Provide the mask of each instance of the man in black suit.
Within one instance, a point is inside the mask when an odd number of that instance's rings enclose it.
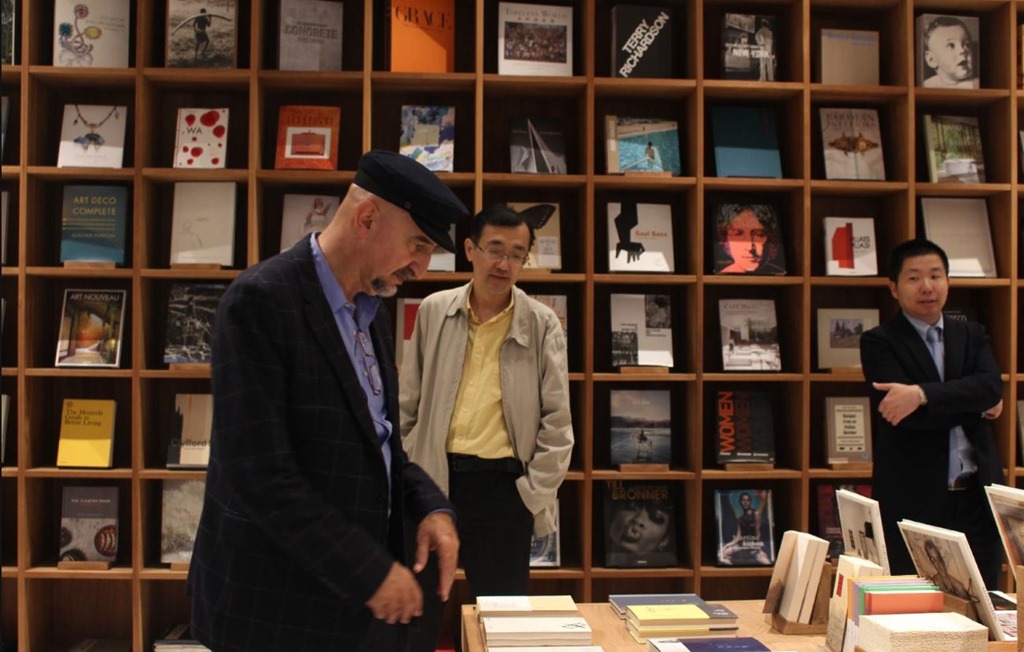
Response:
[[[989,421],[998,417],[1002,410],[1002,380],[986,332],[978,323],[942,318],[948,292],[948,258],[944,251],[932,242],[920,239],[902,243],[893,250],[889,262],[889,286],[901,312],[861,337],[861,359],[875,414],[873,497],[879,501],[892,574],[914,573],[914,568],[896,522],[904,518],[965,532],[986,584],[995,589],[1002,558],[999,537],[983,487],[1004,479]]]
[[[382,651],[405,649],[405,624],[422,612],[422,594],[412,571],[421,571],[431,550],[437,554],[440,577],[438,595],[446,600],[456,569],[458,542],[450,504],[424,471],[406,459],[398,430],[397,378],[389,318],[378,297],[393,295],[400,283],[423,275],[436,244],[454,252],[448,226],[469,212],[451,191],[420,163],[391,152],[372,151],[361,158],[355,178],[330,224],[289,250],[243,272],[222,297],[214,329],[212,380],[214,423],[204,505],[189,574],[193,635],[215,651],[367,650]],[[417,525],[414,561],[406,558],[404,519]]]

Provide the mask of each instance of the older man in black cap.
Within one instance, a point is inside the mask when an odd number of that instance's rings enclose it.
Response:
[[[405,457],[397,428],[397,381],[389,319],[378,297],[392,295],[403,281],[423,275],[435,244],[453,252],[448,226],[469,212],[451,191],[421,164],[392,152],[372,151],[361,158],[355,180],[327,228],[283,253],[244,271],[223,295],[214,330],[212,380],[214,424],[204,506],[189,573],[193,636],[214,650],[393,650],[405,648],[405,624],[422,612],[422,593],[412,572],[421,570],[431,550],[438,556],[442,578],[437,594],[446,600],[455,574],[458,545],[450,504],[426,474]],[[404,520],[417,523],[415,560],[406,560]]]

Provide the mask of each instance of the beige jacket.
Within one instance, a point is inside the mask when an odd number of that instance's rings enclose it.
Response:
[[[568,468],[574,439],[569,403],[566,339],[558,319],[551,309],[530,297],[514,286],[515,304],[508,337],[501,349],[500,370],[503,410],[514,453],[526,465],[526,473],[516,481],[523,503],[534,515],[534,534],[541,537],[555,530],[555,498]],[[412,338],[405,351],[400,380],[401,435],[410,460],[421,466],[447,495],[449,489],[446,440],[462,373],[468,335],[467,298],[471,283],[457,288],[437,292],[424,299],[418,311]]]

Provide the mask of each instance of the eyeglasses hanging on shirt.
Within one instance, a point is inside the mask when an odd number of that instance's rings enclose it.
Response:
[[[370,384],[371,390],[374,396],[381,396],[383,389],[382,377],[376,357],[373,352],[373,346],[368,334],[357,328],[355,332],[355,339],[358,344],[362,358],[364,371]]]

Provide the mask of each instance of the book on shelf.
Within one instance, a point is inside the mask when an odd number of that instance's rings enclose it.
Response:
[[[6,455],[6,447],[8,423],[10,412],[10,395],[3,393],[0,397],[0,424],[0,464],[5,463]]]
[[[501,595],[499,596],[477,596],[476,603],[477,611],[480,617],[527,617],[550,616],[574,616],[579,615],[579,609],[571,595]]]
[[[882,568],[884,574],[889,574],[889,565],[879,505],[877,500],[846,489],[837,489],[836,493],[840,522],[843,534],[843,542],[845,554],[869,560]]]
[[[167,31],[165,55],[165,67],[220,69],[231,69],[237,67],[238,17],[238,0],[167,0]]]
[[[611,8],[611,68],[613,77],[634,78],[660,78],[667,79],[672,77],[673,45],[673,31],[676,22],[673,18],[673,8],[665,6],[618,4]]]
[[[66,185],[63,190],[60,262],[101,262],[122,265],[125,261],[126,229],[130,208],[127,189],[121,186],[77,185]]]
[[[338,143],[341,115],[339,107],[286,105],[280,108],[278,121],[277,140],[275,155],[275,169],[307,169],[336,170],[338,163]]]
[[[776,16],[732,13],[725,13],[723,17],[722,32],[722,75],[724,79],[754,80],[763,82],[776,80],[777,58]]]
[[[388,69],[393,72],[448,73],[455,71],[454,60],[456,43],[455,0],[404,0],[400,2],[387,3],[390,16],[385,26],[386,34],[386,60]]]
[[[5,189],[0,192],[0,264],[7,265],[7,251],[8,221],[10,202],[10,193]]]
[[[819,483],[816,488],[816,509],[818,524],[818,536],[829,541],[828,558],[835,560],[844,553],[844,547],[843,532],[840,524],[838,504],[836,493],[837,489],[843,489],[870,497],[871,493],[871,484],[841,484]]]
[[[67,398],[63,400],[56,466],[62,468],[111,468],[113,464],[113,449],[116,415],[116,402],[112,400],[84,399]]]
[[[1018,422],[1017,426],[1020,445],[1021,457],[1024,458],[1024,400],[1019,400],[1017,403],[1017,412]]]
[[[1011,569],[1024,564],[1024,489],[995,484],[984,487]]]
[[[781,353],[775,303],[774,299],[719,299],[719,319],[723,370],[728,371],[767,371],[776,372],[782,369]]]
[[[663,294],[612,294],[610,298],[611,326],[611,349],[612,365],[616,367],[631,366],[649,366],[674,367],[671,310],[671,296]]]
[[[130,25],[131,2],[127,0],[90,0],[87,4],[76,0],[53,0],[53,67],[125,68],[129,67]]]
[[[284,195],[283,200],[280,251],[283,252],[289,249],[301,239],[308,238],[313,233],[323,231],[331,221],[340,203],[340,197],[331,195],[289,194]]]
[[[119,495],[117,486],[83,486],[65,485],[62,490],[59,544],[59,561],[99,561],[114,562],[117,556],[119,535],[118,501]]]
[[[125,135],[128,112],[126,106],[105,105],[66,104],[64,107],[57,161],[57,167],[77,167],[122,168],[123,162]]]
[[[609,398],[610,462],[613,466],[623,464],[670,464],[672,455],[672,426],[671,393],[667,390],[622,390],[612,389]]]
[[[16,25],[17,7],[18,3],[14,0],[3,0],[0,9],[0,65],[15,65],[15,54],[19,49]]]
[[[916,650],[935,650],[938,643],[942,649],[955,650],[985,650],[988,638],[986,628],[972,619],[955,612],[931,613],[887,614],[865,616],[859,628],[858,647],[879,652],[906,652]]]
[[[985,183],[986,175],[983,151],[983,145],[978,118],[973,116],[958,116],[927,114],[923,116],[929,182],[936,183],[960,182],[965,183]]]
[[[236,188],[236,182],[176,182],[174,186],[170,251],[170,264],[209,264],[231,267],[234,257]]]
[[[949,257],[949,277],[974,277],[995,278],[997,273],[986,200],[981,198],[921,197],[921,218],[925,236],[943,248]]]
[[[603,500],[605,565],[611,568],[650,568],[675,566],[679,564],[676,543],[677,530],[676,497],[674,484],[667,480],[609,480],[604,482]]]
[[[765,106],[740,106],[712,105],[710,108],[716,175],[722,177],[782,178],[783,174],[778,141],[776,109]]]
[[[557,567],[561,566],[560,543],[560,511],[557,497],[555,503],[555,530],[547,535],[541,536],[531,535],[530,560],[529,564],[531,568],[550,567]]]
[[[717,462],[721,464],[732,463],[775,463],[774,421],[772,410],[771,399],[766,392],[757,390],[728,389],[717,391],[715,398]]]
[[[876,276],[878,272],[877,242],[875,237],[874,218],[868,217],[824,217],[824,236],[826,271],[826,276]]]
[[[845,648],[846,637],[849,615],[849,601],[848,596],[852,588],[852,580],[859,578],[867,578],[882,575],[883,571],[880,566],[869,560],[846,554],[842,554],[838,558],[833,586],[829,602],[829,613],[826,634],[826,647],[832,652],[842,652]],[[854,647],[851,640],[850,648]]]
[[[508,207],[520,213],[523,219],[534,227],[534,241],[523,269],[544,270],[560,270],[562,266],[560,205],[556,202],[539,203],[523,202],[508,202]]]
[[[172,469],[194,469],[208,467],[210,444],[212,433],[213,401],[211,394],[175,394],[173,410],[168,421],[170,438],[166,466]]]
[[[648,652],[769,652],[770,648],[754,637],[725,637],[717,636],[697,639],[688,637],[652,637],[647,639]]]
[[[789,622],[809,624],[829,544],[826,540],[808,533],[790,530],[784,533],[778,558],[782,559],[781,546],[789,546],[793,549],[787,556],[789,562],[785,566],[777,562],[773,571],[773,581],[777,573],[783,576],[781,593],[776,613]]]
[[[672,120],[605,115],[606,173],[615,174],[634,172],[644,172],[669,173],[673,176],[682,175],[678,123]]]
[[[573,8],[569,6],[498,2],[498,75],[572,76],[573,72]]]
[[[826,180],[886,180],[881,131],[877,109],[837,108],[820,108],[819,113]]]
[[[772,502],[772,491],[768,489],[745,489],[723,490],[716,489],[714,493],[717,537],[717,561],[719,565],[738,566],[770,566],[775,563],[776,553],[773,531],[774,525]]]
[[[208,649],[192,637],[191,626],[187,623],[180,623],[171,626],[158,638],[154,641],[153,648],[153,652],[201,652],[208,651]]]
[[[224,283],[175,282],[171,286],[168,298],[166,330],[164,343],[163,362],[167,364],[190,363],[211,363],[212,357],[213,324],[220,300],[228,286]]]
[[[436,247],[432,253],[428,267],[428,271],[443,272],[455,272],[455,253],[446,250],[440,247]],[[454,244],[455,242],[457,248],[459,244],[456,239],[456,228],[453,223],[449,228],[449,236]]]
[[[512,118],[510,122],[510,172],[516,173],[567,174],[565,139],[561,122],[555,119],[523,118]]]
[[[226,167],[229,108],[179,108],[177,115],[176,141],[173,167],[189,169],[220,169]]]
[[[931,88],[945,88],[976,89],[980,87],[980,22],[978,17],[925,13],[915,17],[915,85]]]
[[[827,446],[827,460],[829,464],[856,463],[872,462],[872,442],[872,416],[869,399],[865,396],[842,397],[838,396],[826,396],[825,411]]]
[[[162,496],[160,558],[160,563],[175,563],[190,562],[203,505],[205,486],[205,479],[163,479],[162,484]]]
[[[545,305],[554,312],[560,323],[564,334],[568,337],[567,323],[568,299],[567,295],[561,294],[529,294],[530,298],[534,299]]]
[[[119,367],[125,307],[127,295],[126,290],[90,289],[65,289],[55,362],[55,367]]]
[[[278,29],[278,69],[293,71],[340,71],[342,67],[343,19],[343,2],[328,0],[281,0]]]
[[[877,86],[879,82],[879,32],[872,30],[838,29],[822,28],[820,36],[821,67],[820,78],[822,84],[844,84]]]
[[[713,248],[714,274],[783,275],[787,273],[781,219],[774,206],[767,204],[749,204],[723,203],[716,206],[711,216],[709,227],[709,243]]]
[[[8,121],[10,110],[10,98],[7,96],[0,96],[0,124],[0,151],[0,159],[2,159],[5,148],[6,136]]]
[[[417,314],[423,299],[415,298],[401,298],[397,300],[396,313],[396,324],[395,337],[396,343],[395,364],[400,371],[403,363],[405,348],[411,341]]]
[[[621,202],[609,202],[607,209],[608,215],[608,263],[610,272],[675,272],[673,237],[672,210],[670,204],[651,204],[625,201]]]
[[[436,105],[401,105],[401,124],[399,144],[399,152],[417,161],[433,172],[454,172],[455,123],[455,107]]]
[[[860,368],[860,338],[863,333],[879,324],[879,309],[827,308],[818,308],[817,313],[817,357],[818,367],[822,369],[849,368]]]

